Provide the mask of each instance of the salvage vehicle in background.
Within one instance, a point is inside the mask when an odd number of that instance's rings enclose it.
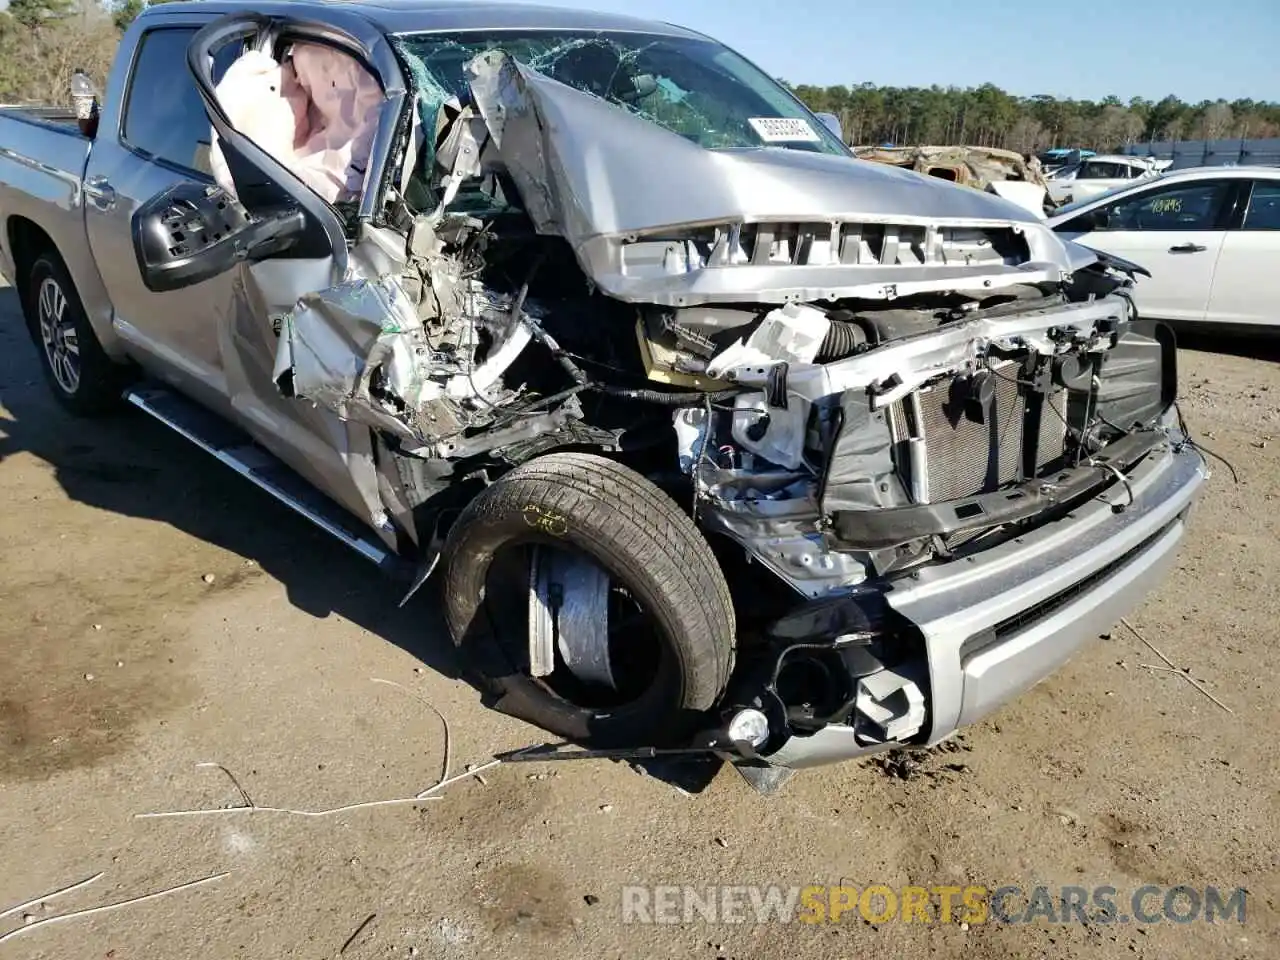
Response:
[[[935,743],[1034,684],[1135,605],[1170,566],[1207,467],[1176,416],[1173,337],[1132,309],[1132,265],[1064,241],[1026,210],[991,195],[852,157],[838,138],[768,75],[712,39],[668,24],[514,4],[203,2],[148,7],[124,36],[93,138],[22,112],[0,113],[0,262],[17,287],[52,390],[74,412],[100,414],[122,395],[374,561],[406,575],[407,597],[437,570],[450,631],[495,706],[573,740],[599,744],[692,744],[732,759],[750,776],[843,760],[894,745]]]
[[[1094,249],[1142,264],[1148,275],[1131,291],[1141,315],[1189,326],[1200,325],[1235,332],[1270,332],[1280,320],[1280,167],[1207,167],[1161,174],[1099,197],[1060,209],[1047,223],[1058,235]]]
[[[1046,174],[1048,191],[1053,205],[1063,205],[1095,197],[1136,180],[1154,175],[1169,165],[1170,161],[1162,161],[1149,158],[1114,155],[1089,157]]]
[[[854,147],[854,154],[860,159],[888,164],[1001,196],[1042,217],[1049,206],[1046,182],[1039,169],[1017,152],[995,148],[964,146],[868,147]]]
[[[1052,173],[1067,166],[1096,155],[1096,151],[1091,150],[1064,148],[1052,148],[1041,152],[1036,155],[1045,174]]]

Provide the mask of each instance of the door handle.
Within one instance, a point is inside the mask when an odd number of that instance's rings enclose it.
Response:
[[[1207,248],[1204,246],[1192,243],[1186,243],[1170,247],[1168,252],[1173,253],[1191,253],[1204,252]]]
[[[95,205],[103,209],[108,209],[114,205],[116,200],[116,192],[105,176],[98,176],[89,177],[84,181],[83,192]]]

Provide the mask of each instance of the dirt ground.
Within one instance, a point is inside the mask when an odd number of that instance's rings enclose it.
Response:
[[[1219,464],[1172,576],[1131,620],[1233,711],[1229,715],[1174,673],[1145,669],[1156,657],[1121,628],[989,721],[967,731],[955,750],[913,764],[849,764],[797,776],[778,797],[762,798],[726,768],[696,797],[616,762],[500,766],[419,803],[356,809],[320,818],[269,812],[149,819],[138,813],[237,805],[243,801],[221,763],[258,805],[311,811],[416,793],[437,780],[446,755],[442,725],[423,700],[448,717],[452,771],[541,739],[534,729],[485,709],[458,671],[430,597],[397,610],[398,591],[365,562],[161,426],[135,414],[96,424],[71,420],[50,399],[9,289],[0,290],[0,912],[101,872],[100,879],[65,896],[0,917],[0,957],[94,958],[657,957],[936,957],[1280,957],[1277,856],[1280,851],[1280,780],[1270,736],[1280,724],[1273,674],[1280,614],[1280,352],[1273,348],[1201,341],[1181,354],[1184,413],[1204,443],[1234,464],[1239,483]],[[1246,923],[1054,924],[867,923],[851,914],[838,924],[623,924],[621,888],[633,884],[845,884],[1114,886],[1123,896],[1144,884],[1248,888]],[[220,874],[200,887],[61,922],[34,923]]]

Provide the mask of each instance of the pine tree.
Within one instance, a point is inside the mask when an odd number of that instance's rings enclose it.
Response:
[[[68,16],[75,12],[76,8],[75,0],[10,0],[8,7],[8,14],[21,25],[29,29],[34,29]]]

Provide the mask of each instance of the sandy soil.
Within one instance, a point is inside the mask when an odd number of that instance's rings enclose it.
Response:
[[[365,563],[162,427],[136,415],[94,424],[72,420],[51,402],[9,290],[0,290],[0,862],[0,910],[101,872],[99,881],[46,904],[0,918],[0,932],[224,872],[220,880],[158,899],[35,928],[0,944],[0,957],[308,957],[881,957],[1266,957],[1280,955],[1277,891],[1280,814],[1276,754],[1268,737],[1280,721],[1270,658],[1277,650],[1280,483],[1280,370],[1275,349],[1201,342],[1181,354],[1185,413],[1204,443],[1234,463],[1240,483],[1218,467],[1175,571],[1132,621],[1230,708],[1229,715],[1172,673],[1144,669],[1155,657],[1122,628],[907,778],[898,764],[851,764],[799,776],[771,800],[755,794],[728,768],[695,797],[615,762],[500,767],[420,804],[361,809],[321,818],[267,812],[140,820],[138,813],[240,804],[229,777],[199,762],[224,764],[258,805],[310,810],[413,794],[436,781],[444,759],[443,728],[421,697],[448,717],[453,770],[539,739],[536,730],[487,710],[457,670],[430,597],[399,611],[397,591]],[[623,925],[620,894],[624,884],[837,884],[1112,885],[1124,893],[1147,883],[1248,888],[1246,924],[865,924]]]

